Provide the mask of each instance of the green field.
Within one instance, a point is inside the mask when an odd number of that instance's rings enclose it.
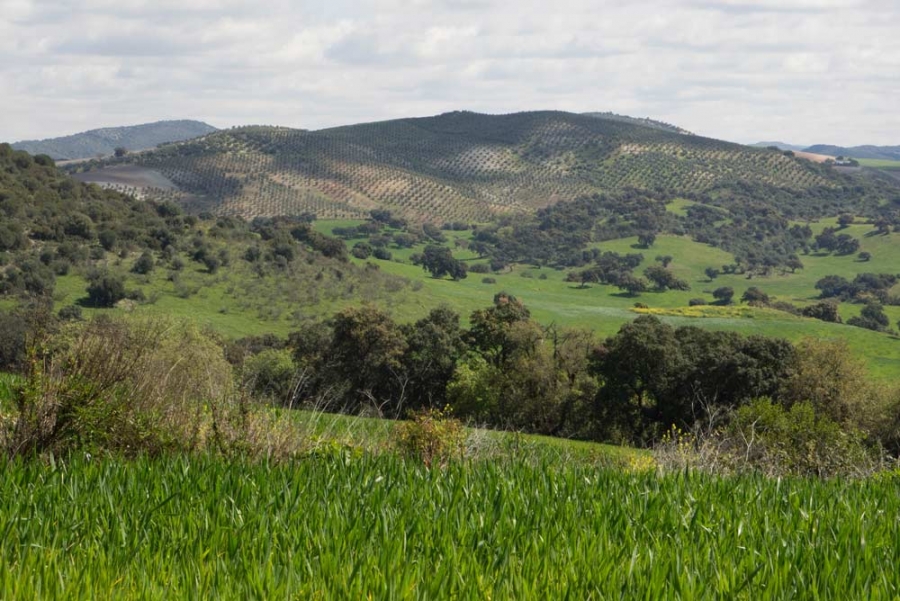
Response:
[[[886,170],[900,170],[900,161],[897,161],[885,159],[856,159],[859,163],[862,166]]]
[[[6,464],[0,488],[0,597],[6,599],[194,599],[198,598],[407,599],[427,598],[492,599],[628,598],[661,599],[731,598],[890,599],[900,594],[896,559],[900,554],[900,501],[895,480],[856,482],[707,477],[699,474],[613,471],[583,465],[511,460],[455,464],[434,470],[390,456],[336,454],[276,465],[184,457],[128,462],[77,459],[69,463]]]

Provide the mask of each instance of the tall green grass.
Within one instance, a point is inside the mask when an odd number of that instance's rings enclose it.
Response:
[[[900,595],[900,578],[895,563],[900,554],[900,497],[896,480],[857,482],[723,478],[692,474],[635,473],[521,460],[455,464],[436,471],[390,456],[335,454],[276,466],[191,457],[125,462],[82,459],[66,464],[15,463],[3,466],[0,491],[0,599],[242,598],[400,599],[423,598],[493,599],[632,598],[658,599],[731,598],[887,599]]]

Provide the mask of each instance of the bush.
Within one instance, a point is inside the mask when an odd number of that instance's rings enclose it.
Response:
[[[81,306],[75,305],[68,305],[68,306],[61,308],[58,313],[59,318],[64,321],[81,321],[83,318]]]
[[[396,424],[394,431],[394,444],[396,449],[406,457],[421,460],[429,468],[435,465],[444,466],[450,461],[462,457],[466,436],[461,421],[449,416],[448,412],[435,409],[427,409],[412,415],[412,420]]]
[[[479,274],[484,274],[490,272],[490,266],[485,263],[477,263],[469,266],[469,272]]]
[[[246,360],[243,369],[243,378],[254,394],[273,400],[290,407],[293,403],[293,387],[296,370],[290,350],[269,348],[262,351]]]
[[[122,321],[99,318],[70,330],[70,335],[45,341],[43,348],[34,347],[25,382],[14,391],[18,414],[14,432],[5,445],[11,455],[31,456],[45,453],[66,454],[79,449],[95,453],[108,452],[130,456],[141,453],[159,453],[169,449],[193,449],[203,441],[204,406],[221,401],[230,389],[231,369],[217,343],[191,325],[159,321]]]
[[[826,416],[817,414],[812,404],[808,402],[796,403],[790,409],[764,398],[738,409],[729,428],[730,450],[732,457],[741,460],[745,465],[772,475],[791,475],[824,477],[869,475],[879,463],[877,457],[865,447],[862,436],[858,431],[846,429]]]
[[[119,301],[126,297],[124,280],[121,276],[113,274],[105,270],[92,273],[89,277],[89,285],[87,289],[88,301],[93,307],[112,307]]]
[[[145,251],[135,262],[131,270],[134,273],[144,275],[149,274],[154,269],[155,263],[153,256],[149,251]]]
[[[692,298],[694,299],[690,299],[688,303],[690,307],[697,306],[705,306],[707,303],[705,299],[701,298]]]
[[[373,250],[373,255],[376,259],[388,261],[392,259],[392,253],[384,247],[380,247]]]
[[[486,278],[482,278],[481,282],[484,284],[496,284],[497,282],[496,278],[490,277],[484,277]]]

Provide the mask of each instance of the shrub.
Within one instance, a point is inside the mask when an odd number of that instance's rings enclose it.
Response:
[[[388,261],[392,259],[392,253],[384,247],[374,248],[373,255],[375,259],[383,260]]]
[[[144,275],[149,274],[153,270],[155,263],[153,256],[149,251],[145,251],[135,262],[131,270],[134,273]]]
[[[818,415],[810,402],[796,403],[789,409],[764,397],[738,409],[729,428],[730,450],[733,458],[740,458],[744,465],[774,475],[792,475],[825,477],[869,475],[878,463],[877,459],[864,445],[862,435],[857,431],[845,428],[825,415]]]
[[[272,399],[287,406],[292,405],[293,397],[293,386],[296,370],[290,350],[269,348],[262,351],[246,360],[243,369],[243,379],[256,395]]]
[[[43,348],[33,347],[25,382],[14,391],[18,414],[14,431],[6,446],[9,454],[28,456],[45,453],[64,454],[79,450],[129,455],[195,448],[203,439],[204,404],[218,403],[230,389],[231,369],[217,343],[191,325],[159,321],[122,321],[99,318],[71,330],[70,335],[45,341]]]
[[[707,303],[705,299],[701,298],[692,298],[694,299],[690,299],[688,303],[690,307],[697,306],[705,306]]]
[[[124,280],[121,276],[116,275],[104,270],[92,273],[89,277],[89,285],[87,289],[88,300],[91,305],[97,307],[112,307],[126,296]]]
[[[482,278],[481,282],[484,284],[496,284],[497,282],[496,278],[490,277],[484,277],[486,278]]]
[[[469,272],[479,274],[484,274],[490,272],[490,266],[485,263],[477,263],[469,266]]]
[[[81,307],[77,305],[69,305],[60,309],[58,313],[59,318],[64,321],[81,321],[83,317]]]
[[[413,414],[411,420],[397,424],[394,430],[394,445],[400,453],[410,458],[421,460],[429,468],[435,465],[444,466],[450,461],[463,455],[465,440],[465,432],[461,422],[449,416],[449,411],[436,409],[427,409]]]

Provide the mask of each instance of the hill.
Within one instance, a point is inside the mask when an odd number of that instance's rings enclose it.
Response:
[[[202,136],[218,130],[203,122],[187,120],[176,121],[163,121],[140,125],[97,129],[67,136],[42,140],[21,141],[11,145],[14,149],[26,151],[32,155],[45,154],[56,160],[93,158],[99,155],[113,155],[116,148],[122,147],[130,151],[150,149],[165,143],[178,142]]]
[[[836,156],[841,156],[859,159],[870,159],[879,160],[900,161],[900,146],[878,146],[868,145],[853,147],[843,147],[823,144],[819,144],[803,149],[807,152]]]
[[[837,188],[844,182],[830,169],[767,150],[610,119],[559,112],[537,112],[496,115],[457,112],[426,118],[404,119],[308,132],[278,127],[240,127],[133,156],[76,166],[79,171],[91,171],[93,180],[102,183],[104,168],[123,164],[148,169],[172,182],[176,191],[132,185],[148,197],[177,199],[193,210],[248,217],[310,213],[329,218],[357,218],[378,207],[413,220],[480,222],[504,214],[530,212],[548,205],[596,193],[637,189],[666,191],[671,194],[695,194],[735,185],[762,185],[788,191]]]
[[[764,141],[749,145],[749,146],[756,148],[766,148],[775,147],[781,150],[802,151],[806,149],[806,146],[793,144],[777,141]]]

